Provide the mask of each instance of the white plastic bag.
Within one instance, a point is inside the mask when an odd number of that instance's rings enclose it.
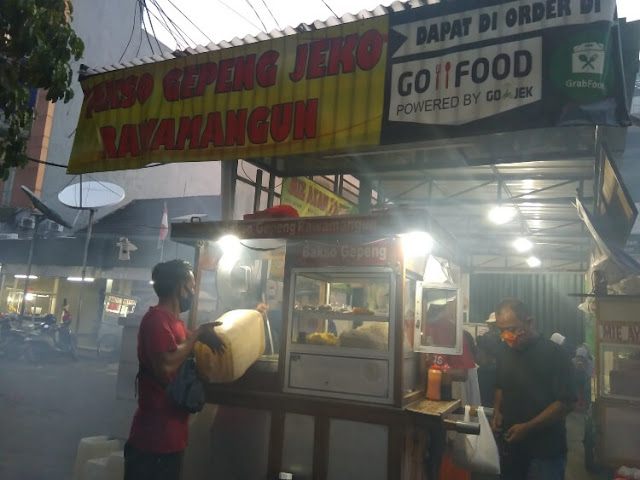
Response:
[[[479,473],[488,474],[500,474],[500,462],[498,449],[488,420],[484,411],[483,407],[478,407],[478,418],[480,426],[480,435],[456,434],[453,442],[451,455],[453,464],[459,468]],[[467,405],[465,409],[464,421],[470,422],[470,407]]]

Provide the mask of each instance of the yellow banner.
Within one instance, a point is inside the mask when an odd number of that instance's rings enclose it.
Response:
[[[282,186],[281,199],[281,204],[288,205],[295,207],[301,217],[326,216],[336,215],[357,214],[357,207],[349,202],[336,195],[329,190],[314,182],[304,177],[298,178],[289,178],[285,179]]]
[[[365,20],[216,51],[134,67],[89,77],[81,83],[85,94],[68,171],[73,174],[88,172],[138,168],[153,163],[217,160],[277,156],[371,146],[379,143],[383,106],[387,48],[388,16],[381,16]]]

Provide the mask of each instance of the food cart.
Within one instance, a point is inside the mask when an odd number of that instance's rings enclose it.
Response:
[[[602,466],[616,469],[622,466],[640,468],[640,438],[638,434],[640,427],[640,296],[599,295],[592,299],[592,307],[595,312],[595,382],[594,401],[587,417],[585,437],[585,460],[590,470]]]
[[[433,402],[425,399],[426,364],[423,351],[429,350],[460,354],[462,342],[462,295],[459,288],[461,272],[455,265],[455,240],[422,210],[395,210],[359,216],[247,220],[172,225],[172,239],[198,246],[197,298],[216,290],[223,309],[251,306],[266,300],[271,307],[265,327],[267,342],[265,353],[236,383],[207,385],[208,402],[268,412],[271,421],[263,452],[268,452],[264,473],[293,472],[297,478],[355,478],[367,472],[367,478],[416,478],[426,461],[423,453],[412,450],[415,428],[455,428],[478,432],[477,426],[447,421],[446,416],[460,407],[460,400]],[[196,301],[192,321],[204,321],[221,312],[203,312]],[[448,326],[443,328],[441,313],[445,304],[453,308]],[[217,248],[223,249],[219,262],[211,262]],[[216,286],[210,281],[214,267]],[[439,329],[451,335],[433,333]],[[229,236],[235,236],[235,247]]]
[[[637,433],[640,426],[640,321],[638,315],[640,311],[640,297],[617,297],[608,297],[596,298],[596,386],[597,398],[595,404],[598,422],[601,426],[597,447],[598,457],[603,462],[612,466],[627,466],[640,467],[640,438]]]

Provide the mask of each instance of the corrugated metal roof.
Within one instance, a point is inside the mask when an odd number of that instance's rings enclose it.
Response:
[[[438,4],[441,0],[412,0],[404,2],[396,1],[387,6],[379,5],[371,10],[362,10],[355,14],[346,14],[338,18],[334,16],[330,17],[324,21],[317,20],[310,24],[302,23],[296,27],[288,26],[281,30],[275,29],[268,33],[264,32],[259,33],[255,36],[247,35],[243,38],[235,37],[229,41],[222,41],[218,43],[211,43],[205,46],[199,45],[182,50],[133,59],[127,62],[92,68],[83,66],[81,73],[81,78],[94,75],[177,58],[255,43],[266,40],[273,39],[304,32],[313,31],[375,17],[386,15],[392,12],[398,12],[420,7],[430,4]]]

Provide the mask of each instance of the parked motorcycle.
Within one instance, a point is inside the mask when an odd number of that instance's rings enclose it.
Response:
[[[9,314],[0,317],[0,354],[7,360],[17,360],[24,356],[26,351],[26,338],[28,338],[33,330],[33,325],[25,327],[17,314]]]
[[[25,339],[25,355],[28,360],[34,363],[39,363],[45,360],[49,360],[61,356],[69,356],[73,361],[78,361],[77,350],[77,340],[70,327],[70,322],[64,322],[59,324],[53,315],[46,315],[42,323],[30,334]]]

